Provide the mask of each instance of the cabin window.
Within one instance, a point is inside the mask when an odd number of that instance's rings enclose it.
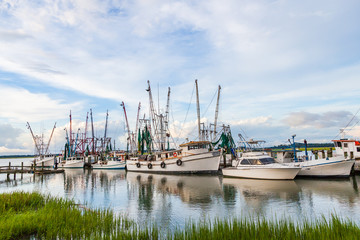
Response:
[[[173,155],[173,153],[170,153],[170,157],[174,156]]]
[[[246,159],[245,159],[241,161],[241,164],[244,165],[250,165],[250,162]]]
[[[348,147],[348,143],[344,143],[344,148],[347,148]]]
[[[357,147],[357,152],[360,152],[360,147]]]
[[[158,154],[158,158],[161,158],[161,154]]]
[[[262,163],[257,159],[249,159],[249,161],[251,164],[252,165],[262,165]]]
[[[265,165],[266,164],[270,164],[275,163],[274,159],[272,158],[263,158],[265,159],[260,159],[261,162]]]
[[[336,147],[340,147],[341,149],[341,142],[336,142]]]

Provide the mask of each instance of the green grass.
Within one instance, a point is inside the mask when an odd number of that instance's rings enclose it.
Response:
[[[35,193],[13,192],[0,194],[0,239],[94,239],[182,239],[263,239],[358,239],[360,235],[359,226],[349,220],[343,220],[334,215],[329,220],[322,218],[311,221],[305,220],[297,224],[290,220],[268,220],[260,217],[239,219],[233,218],[229,220],[217,219],[200,222],[188,222],[184,229],[165,232],[155,225],[141,227],[124,216],[116,216],[111,210],[97,209],[88,209],[80,206],[73,201],[50,197]]]

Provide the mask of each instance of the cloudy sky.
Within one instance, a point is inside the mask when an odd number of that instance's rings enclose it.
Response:
[[[93,108],[96,133],[99,137],[103,135],[106,110],[109,110],[109,136],[116,140],[118,147],[126,147],[124,116],[120,103],[125,102],[131,128],[134,129],[138,105],[141,101],[141,114],[148,116],[147,80],[150,80],[156,106],[165,109],[167,88],[171,86],[171,127],[173,135],[196,139],[196,112],[193,80],[198,79],[200,96],[202,122],[213,123],[217,88],[221,84],[219,123],[230,125],[234,136],[240,133],[249,138],[266,140],[268,145],[285,143],[291,135],[296,134],[299,141],[305,138],[310,142],[328,142],[337,136],[339,129],[348,125],[350,137],[360,137],[356,114],[360,106],[360,2],[328,0],[311,1],[223,0],[190,1],[142,0],[127,1],[105,0],[0,0],[0,155],[35,152],[31,136],[25,124],[29,122],[35,134],[43,134],[47,139],[55,122],[57,126],[51,148],[51,152],[59,152],[65,143],[65,130],[71,109],[75,129],[80,127],[83,132],[87,112]]]

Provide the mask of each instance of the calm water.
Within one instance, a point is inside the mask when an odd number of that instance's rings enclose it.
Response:
[[[225,218],[233,216],[238,218],[257,215],[264,216],[268,218],[291,218],[297,221],[302,221],[306,216],[310,220],[323,215],[328,218],[330,214],[336,212],[339,216],[353,220],[360,224],[360,197],[358,189],[358,183],[360,186],[360,176],[337,180],[325,179],[297,179],[293,181],[278,181],[226,178],[214,175],[203,175],[199,176],[191,175],[166,175],[126,172],[122,170],[79,170],[67,170],[63,173],[40,176],[31,174],[17,175],[16,180],[6,181],[6,174],[0,174],[0,192],[8,192],[20,190],[27,191],[36,191],[56,196],[69,198],[81,203],[86,203],[91,207],[111,208],[118,213],[124,213],[139,223],[146,223],[155,222],[160,226],[166,228],[183,227],[186,221],[190,219],[197,221],[202,219]],[[22,161],[29,163],[30,159],[12,159],[12,165],[18,164]],[[0,165],[8,165],[9,159],[0,159]]]

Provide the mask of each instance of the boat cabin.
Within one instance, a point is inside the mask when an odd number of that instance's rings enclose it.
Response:
[[[206,152],[208,152],[211,148],[210,144],[212,144],[208,141],[190,141],[190,142],[182,144],[180,146],[182,153],[184,156],[198,154]]]
[[[341,139],[339,140],[333,140],[335,147],[336,155],[344,156],[345,158],[356,159],[360,159],[360,141],[359,141],[352,139]]]

